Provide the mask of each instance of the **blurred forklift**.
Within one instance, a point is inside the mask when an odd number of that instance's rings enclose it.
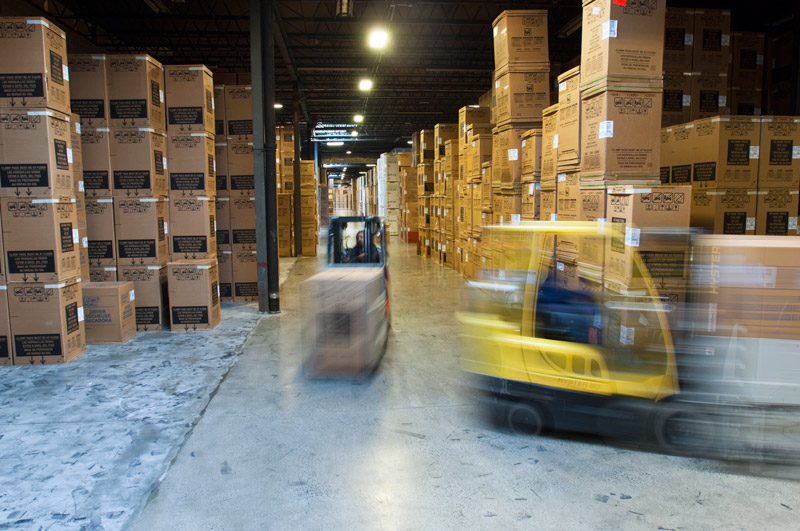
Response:
[[[304,321],[303,342],[306,373],[312,377],[361,377],[370,375],[376,370],[384,354],[390,326],[390,285],[384,227],[380,217],[335,217],[330,220],[328,242],[327,262],[321,271],[302,283],[301,287]]]
[[[493,420],[516,431],[537,434],[544,429],[590,433],[683,454],[735,460],[800,464],[800,243],[797,238],[716,236],[675,228],[638,229],[634,238],[622,225],[588,222],[535,222],[484,228],[486,239],[492,241],[497,259],[468,287],[468,308],[459,314],[465,339],[462,362],[485,397]],[[599,244],[616,264],[610,268],[603,283],[580,282],[555,252],[555,241]]]

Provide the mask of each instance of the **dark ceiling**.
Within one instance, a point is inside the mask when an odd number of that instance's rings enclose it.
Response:
[[[549,17],[551,72],[555,75],[578,63],[580,50],[580,0],[562,0],[485,2],[466,0],[354,0],[352,17],[336,17],[336,0],[275,1],[276,100],[285,104],[277,116],[279,122],[290,123],[295,82],[300,99],[300,119],[306,124],[351,122],[353,114],[362,113],[365,117],[357,141],[340,148],[320,147],[328,156],[349,148],[356,154],[372,156],[396,147],[406,147],[411,133],[439,122],[455,122],[458,108],[476,102],[491,87],[493,66],[491,22],[505,9],[548,9]],[[35,13],[43,13],[107,52],[147,52],[166,64],[204,63],[217,73],[241,73],[250,71],[249,0],[23,0]],[[734,29],[767,31],[780,12],[762,9],[755,3],[707,1],[702,6],[732,8]],[[390,47],[380,54],[366,47],[367,32],[377,24],[386,27],[391,35]],[[356,89],[361,77],[373,78],[374,88],[367,94]],[[667,5],[694,6],[695,2],[675,1]]]

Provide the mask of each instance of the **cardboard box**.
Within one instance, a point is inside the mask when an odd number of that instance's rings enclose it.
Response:
[[[797,189],[800,185],[800,118],[794,117],[771,116],[762,118],[761,122],[760,143],[761,147],[758,165],[758,188],[782,188]]]
[[[581,162],[583,174],[590,177],[603,176],[620,179],[633,179],[659,176],[660,136],[662,97],[661,92],[640,92],[624,90],[614,86],[600,86],[582,93]]]
[[[692,73],[691,118],[693,120],[705,117],[729,114],[728,99],[728,77],[726,72],[698,72],[696,71]]]
[[[691,71],[694,39],[694,8],[674,8],[668,6],[665,14],[664,67],[665,71]]]
[[[662,114],[662,127],[686,123],[691,120],[692,89],[692,75],[690,71],[668,71],[664,73],[663,103]]]
[[[512,185],[521,183],[522,167],[522,137],[529,130],[529,126],[517,126],[510,124],[493,129],[492,144],[493,155],[491,159],[492,183],[507,185]]]
[[[215,143],[214,155],[215,159],[215,165],[216,197],[230,197],[229,188],[227,146],[227,142],[223,143]]]
[[[232,262],[233,258],[233,254],[232,250],[221,250],[218,254],[217,258],[218,262],[220,297],[221,301],[233,301],[233,266]]]
[[[118,273],[119,280],[133,282],[136,299],[135,304],[135,318],[137,331],[165,330],[169,325],[167,285],[167,265],[155,266],[142,266],[120,265]]]
[[[171,321],[171,332],[184,332],[213,329],[218,325],[221,319],[218,270],[216,259],[206,260],[183,260],[171,262],[167,265],[168,275],[169,302]]]
[[[244,85],[227,85],[224,87],[225,99],[225,116],[227,128],[226,133],[229,139],[236,138],[240,141],[247,141],[247,138],[253,134],[252,116],[252,90],[250,86]]]
[[[459,139],[459,151],[465,149],[468,143],[467,133],[468,127],[474,123],[481,123],[488,124],[490,120],[490,108],[486,107],[481,107],[476,105],[461,107],[459,110],[459,123],[458,127]],[[459,164],[464,165],[463,159]],[[463,174],[460,179],[464,178]]]
[[[435,137],[433,129],[425,129],[420,132],[420,164],[429,163],[434,163],[435,145]]]
[[[8,287],[4,284],[0,284],[0,366],[9,366],[13,365],[13,354],[10,341],[11,337],[8,302]]]
[[[311,191],[316,192],[317,184],[315,164],[315,161],[311,160],[300,160],[300,185],[301,191]]]
[[[215,258],[217,250],[216,229],[217,231],[215,202],[213,197],[202,197],[179,196],[170,198],[169,205],[171,256],[173,261],[183,259],[200,259]]]
[[[223,249],[230,250],[231,240],[230,207],[230,198],[224,197],[226,198],[217,198],[215,207],[216,211],[216,236],[217,250]]]
[[[734,31],[732,35],[732,86],[762,89],[764,81],[764,67],[765,37],[764,33]]]
[[[8,298],[14,365],[31,365],[67,363],[85,351],[84,313],[82,295],[82,284],[78,278],[69,280],[51,284],[38,283],[21,283],[13,282],[8,284]]]
[[[56,197],[74,194],[73,176],[71,171],[72,153],[70,133],[70,119],[68,115],[50,110],[0,111],[0,197]]]
[[[505,10],[493,22],[492,27],[494,47],[495,68],[499,69],[510,64],[549,63],[547,10]]]
[[[512,64],[495,71],[494,79],[495,83],[496,119],[498,126],[514,122],[523,122],[528,124],[528,130],[532,122],[537,123],[541,121],[542,112],[550,103],[550,93],[549,66],[518,65]]]
[[[542,130],[539,128],[534,128],[523,133],[521,141],[521,181],[534,181],[540,179],[542,167]]]
[[[731,14],[729,10],[695,9],[694,34],[693,65],[694,70],[713,72],[727,72],[730,59],[730,39],[731,33],[730,28]]]
[[[668,168],[668,172],[663,174],[661,178],[662,184],[668,183],[675,184],[692,184],[693,165],[695,161],[694,147],[696,131],[694,122],[689,124],[677,125],[667,129],[670,142],[667,147],[670,153],[665,153],[665,149],[662,146],[661,155],[669,157]]]
[[[317,230],[316,226],[312,227],[307,227],[303,226],[300,232],[301,242],[301,252],[303,256],[316,256],[317,252]]]
[[[114,197],[121,198],[140,196],[160,196],[168,194],[166,135],[151,128],[134,130],[128,129],[115,129],[111,131],[110,152],[113,177],[112,192]]]
[[[558,214],[558,220],[563,221],[577,221],[579,218],[581,201],[580,184],[580,171],[560,172],[557,177],[556,211]]]
[[[114,203],[114,216],[117,247],[118,265],[145,266],[154,266],[165,265],[169,259],[169,251],[167,239],[169,229],[167,224],[168,214],[168,204],[164,198],[150,198],[116,199]]]
[[[113,179],[109,177],[112,175],[110,151],[111,134],[108,129],[90,129],[82,126],[81,135],[84,188],[87,198],[101,198],[112,197],[112,191]]]
[[[556,207],[557,201],[555,189],[551,190],[540,189],[540,204],[538,221],[556,221],[557,219]]]
[[[558,163],[575,164],[580,162],[580,119],[581,109],[580,86],[580,65],[558,76],[558,105],[557,134],[559,139],[557,150]]]
[[[294,249],[292,238],[292,234],[290,226],[278,224],[278,245],[279,257],[289,257],[293,255]]]
[[[527,183],[522,185],[521,210],[521,220],[526,221],[533,221],[539,219],[539,208],[540,192],[539,183]]]
[[[703,189],[724,188],[754,189],[757,181],[760,153],[760,118],[724,116],[697,120],[693,124],[692,142],[693,168],[692,183],[694,187]]]
[[[69,54],[71,111],[79,115],[81,124],[85,128],[108,128],[109,109],[108,98],[107,62],[105,55],[75,54]]]
[[[254,248],[256,244],[255,229],[255,201],[253,197],[245,198],[231,198],[230,211],[231,243],[235,245],[248,245]]]
[[[773,188],[769,189],[760,189],[757,193],[757,199],[756,235],[784,236],[798,234],[797,225],[797,218],[800,207],[800,191],[796,188],[792,189]]]
[[[227,153],[229,184],[229,193],[230,197],[248,197],[254,195],[255,186],[254,179],[254,170],[253,147],[252,141],[237,141],[229,140]]]
[[[81,278],[88,278],[89,283],[102,282],[116,282],[118,279],[118,268],[115,266],[106,266],[104,267],[91,267],[87,276]]]
[[[611,234],[606,237],[604,257],[604,280],[616,284],[624,289],[639,289],[648,282],[634,264],[634,250],[638,253],[643,262],[649,269],[649,280],[664,286],[685,285],[689,252],[687,231],[686,241],[673,238],[659,238],[657,234],[647,233],[647,227],[669,227],[688,228],[690,219],[690,201],[692,189],[688,186],[670,186],[662,185],[651,188],[634,189],[627,187],[612,187],[608,192],[607,207],[607,220],[611,225]]]
[[[542,166],[541,171],[543,180],[548,178],[554,181],[557,173],[557,162],[558,158],[557,153],[558,143],[558,104],[549,107],[543,111],[542,118]]]
[[[762,114],[762,109],[763,91],[760,89],[744,89],[734,86],[729,90],[729,105],[730,113],[734,115],[759,116]]]
[[[117,265],[115,228],[114,217],[114,200],[110,198],[102,198],[98,199],[87,199],[85,209],[87,224],[88,249],[89,267],[95,268],[100,267],[112,267]]]
[[[493,155],[493,135],[489,134],[487,135],[478,135],[473,138],[470,150],[471,157],[466,167],[466,172],[465,176],[466,180],[473,180],[480,179],[481,175],[481,168],[484,163],[492,161]],[[493,170],[493,180],[495,175]],[[501,176],[498,172],[497,177]]]
[[[91,345],[96,344],[118,344],[125,343],[136,335],[135,301],[134,283],[130,281],[108,282],[89,283],[83,287],[83,301],[85,320],[86,343]]]
[[[605,240],[603,236],[579,236],[578,241],[578,274],[583,278],[597,282],[602,282],[603,276],[605,245]],[[606,212],[608,195],[606,188],[580,189],[580,206],[579,221],[598,222],[602,224],[606,222]]]
[[[205,132],[182,133],[169,130],[167,137],[169,168],[169,195],[174,196],[214,196],[217,190],[216,177],[216,167],[214,134]]]
[[[757,200],[757,194],[755,190],[727,188],[709,190],[703,189],[694,189],[692,195],[691,226],[710,229],[714,234],[755,234],[756,226]]]
[[[232,286],[233,291],[232,296],[234,302],[254,302],[258,301],[258,282],[257,259],[257,251],[249,246],[233,245],[231,264]]]
[[[458,140],[458,123],[437,123],[434,127],[434,140],[436,147],[435,159],[445,158],[445,144],[447,140]]]
[[[661,88],[661,76],[663,68],[665,18],[665,2],[629,2],[625,3],[615,0],[594,0],[583,3],[582,41],[581,50],[581,86],[582,90],[598,85],[620,82],[627,86],[640,86],[647,90],[657,90]]]
[[[107,74],[110,118],[109,123],[110,128],[150,128],[160,133],[166,130],[165,118],[163,68],[162,64],[149,55],[107,55]]]
[[[316,195],[301,195],[299,205],[301,215],[302,225],[306,226],[310,225],[315,226],[317,225],[317,200]]]
[[[4,255],[7,266],[6,277],[9,282],[57,282],[80,275],[80,263],[79,250],[80,238],[78,229],[75,199],[17,199],[1,198],[0,203],[2,223]]]
[[[212,142],[215,134],[215,104],[212,72],[205,65],[166,65],[164,72],[168,130],[176,132],[206,132],[212,135]]]
[[[3,51],[0,61],[0,109],[16,109],[20,107],[39,108],[49,108],[62,113],[70,113],[70,99],[69,70],[67,64],[66,36],[63,31],[46,19],[39,17],[0,17],[0,47]]]
[[[227,141],[226,128],[225,95],[225,88],[224,84],[214,85],[214,100],[215,122],[215,141],[219,143],[223,143]]]

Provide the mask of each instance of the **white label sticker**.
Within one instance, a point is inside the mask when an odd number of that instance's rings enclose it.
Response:
[[[511,214],[511,220],[512,224],[519,224],[521,221],[521,215],[519,214]]]
[[[562,271],[564,271],[564,264],[560,262],[557,262],[557,270]]]
[[[598,15],[600,12],[600,8],[596,6],[592,8],[592,15]]]
[[[621,324],[620,329],[620,340],[619,340],[622,345],[633,345],[635,336],[635,329],[632,327],[627,327]]]
[[[752,159],[759,159],[759,146],[750,146],[749,158]]]
[[[529,186],[528,195],[530,196],[534,195],[534,183],[530,183]]]
[[[69,69],[67,65],[66,64],[62,64],[62,72],[64,80],[69,81]]]
[[[754,217],[747,217],[746,220],[746,230],[755,230],[756,218]]]
[[[691,106],[691,95],[686,94],[688,95],[682,95],[682,105],[686,107]]]
[[[497,27],[494,27],[493,30],[493,37],[496,37],[498,33],[498,31]]]
[[[80,180],[78,184],[78,186],[79,192],[83,192],[85,191],[84,182],[83,180]]]
[[[793,146],[792,154],[792,158],[795,159],[800,159],[800,146]]]
[[[796,230],[797,228],[797,217],[789,217],[788,225],[788,229],[791,230]]]
[[[216,174],[216,160],[213,160],[213,169]]]
[[[600,139],[607,138],[613,138],[614,135],[613,130],[613,121],[604,121],[600,122],[599,126],[598,135]]]
[[[566,90],[567,89],[567,85],[565,81],[559,83],[559,92],[562,92]]]
[[[598,313],[595,313],[594,316],[593,322],[593,326],[596,328],[602,328],[602,314]]]
[[[510,161],[514,161],[518,160],[518,149],[514,148],[512,149],[508,149],[508,160]]]
[[[212,101],[211,99],[212,106],[212,110],[215,110],[215,99],[212,95]]]
[[[559,135],[557,134],[555,134],[553,138],[553,149],[557,149],[559,144]]]
[[[81,134],[81,126],[80,122],[76,122],[75,124],[76,134]]]
[[[605,40],[611,38],[617,38],[617,20],[609,20],[602,23],[601,32],[601,40]]]
[[[159,90],[159,98],[161,103],[163,103],[165,101],[164,98],[164,91],[160,89]]]
[[[220,286],[218,282],[217,284],[217,297],[220,298],[221,296]]]
[[[67,156],[68,162],[69,164],[73,164],[73,152],[71,148],[67,148]]]
[[[88,248],[88,237],[84,237],[83,239],[82,237],[82,244],[83,248]]]
[[[684,45],[687,46],[692,46],[693,44],[693,34],[689,33],[686,33],[684,37]]]
[[[495,88],[498,89],[500,88],[500,83],[501,82],[497,81],[495,83]]]
[[[550,220],[551,221],[557,221],[557,213],[551,213]]]
[[[165,221],[164,224],[164,233],[167,234],[169,233],[168,228],[168,222]]]
[[[469,254],[467,253],[465,253],[465,261],[468,262],[469,260]]]
[[[638,228],[626,227],[625,232],[625,243],[627,246],[638,247],[640,242],[640,229]]]
[[[134,291],[133,289],[129,291],[129,297],[130,301],[135,301],[135,289]]]
[[[730,44],[730,35],[728,34],[722,34],[721,37],[721,45],[724,46],[729,46]]]
[[[526,147],[527,141],[527,139],[523,139],[521,142],[521,147]]]
[[[78,244],[82,241],[81,240],[78,229],[77,228],[73,229],[72,228],[73,243]]]
[[[84,310],[83,306],[79,306],[77,312],[78,316],[78,320],[79,322],[83,322],[84,320]]]
[[[557,175],[558,182],[562,182],[566,181],[566,174],[564,173],[562,173]]]
[[[720,95],[718,101],[718,106],[721,107],[726,107],[727,105],[727,97],[723,95]]]
[[[168,169],[167,157],[163,157],[162,159],[164,171]]]

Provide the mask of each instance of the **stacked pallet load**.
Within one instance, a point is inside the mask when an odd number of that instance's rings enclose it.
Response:
[[[458,123],[437,123],[434,128],[434,193],[432,197],[432,204],[436,218],[433,239],[435,245],[433,251],[438,262],[449,267],[454,267],[455,248],[453,244],[455,223],[455,207],[454,202],[455,196],[454,187],[455,181],[454,176],[458,169],[458,151],[456,142]]]
[[[417,172],[416,168],[412,166],[413,152],[411,153],[401,153],[399,156],[399,173],[401,193],[401,209],[403,232],[401,236],[406,243],[417,243],[419,240],[419,200],[417,182]]]

